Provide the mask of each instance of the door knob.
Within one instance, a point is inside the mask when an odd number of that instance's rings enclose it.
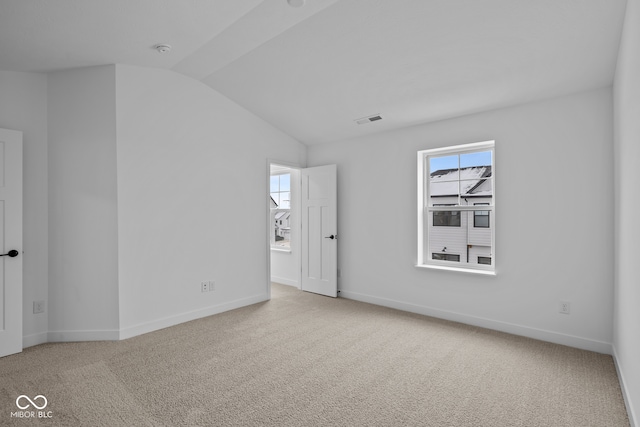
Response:
[[[4,256],[15,257],[19,255],[19,252],[16,250],[10,250],[8,253],[4,254],[0,254],[0,256]]]
[[[324,237],[326,238],[333,239],[331,240],[336,239],[337,239],[337,235],[333,235],[333,234],[329,236]]]

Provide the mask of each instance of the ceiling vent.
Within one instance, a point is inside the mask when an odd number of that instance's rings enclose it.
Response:
[[[366,117],[355,120],[356,123],[360,125],[380,120],[382,120],[382,117],[379,115],[374,115],[372,116]]]
[[[171,46],[167,44],[159,44],[153,47],[157,50],[156,51],[162,54],[168,53],[171,49]]]

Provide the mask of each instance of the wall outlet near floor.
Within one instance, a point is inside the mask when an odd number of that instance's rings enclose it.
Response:
[[[34,314],[43,313],[45,312],[45,301],[34,301],[33,304],[33,312]]]
[[[215,281],[202,281],[201,284],[201,292],[207,292],[214,291],[215,289]]]
[[[566,314],[570,314],[570,302],[564,301],[560,301],[559,306],[559,313]]]

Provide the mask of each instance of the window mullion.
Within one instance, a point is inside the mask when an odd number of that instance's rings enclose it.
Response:
[[[430,211],[494,211],[494,205],[463,205],[459,206],[455,205],[449,206],[425,206]]]

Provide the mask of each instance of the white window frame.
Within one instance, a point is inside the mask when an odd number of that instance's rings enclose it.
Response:
[[[489,275],[496,275],[496,252],[495,231],[496,217],[495,213],[496,199],[495,179],[496,175],[495,166],[495,140],[418,151],[417,155],[418,165],[417,200],[418,235],[417,262],[416,267],[465,272]],[[492,201],[490,205],[429,206],[430,195],[428,182],[430,174],[429,161],[431,157],[439,157],[449,155],[459,155],[490,150],[492,159]],[[491,265],[456,263],[431,259],[431,253],[440,251],[429,248],[428,229],[428,218],[435,211],[452,211],[454,210],[462,212],[489,211],[491,236]]]

